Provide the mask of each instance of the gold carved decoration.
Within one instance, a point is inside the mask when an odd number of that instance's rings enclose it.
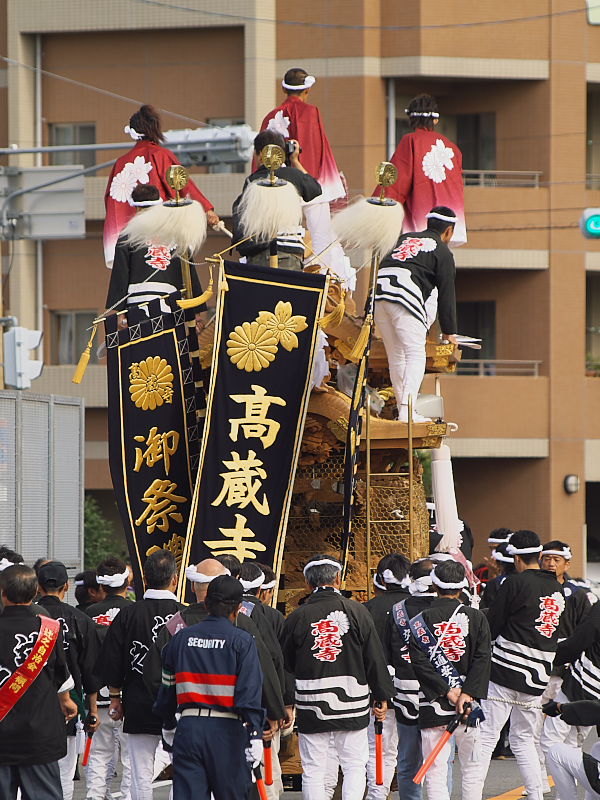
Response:
[[[165,403],[172,403],[173,395],[173,384],[174,378],[171,366],[165,359],[155,355],[139,362],[131,363],[129,377],[131,398],[137,407],[143,410],[154,410]]]
[[[232,362],[239,369],[248,372],[259,371],[269,367],[276,357],[280,343],[289,353],[300,345],[296,334],[308,328],[305,315],[294,315],[291,303],[279,301],[276,306],[274,312],[260,311],[255,321],[242,323],[231,332],[227,341],[227,354]]]

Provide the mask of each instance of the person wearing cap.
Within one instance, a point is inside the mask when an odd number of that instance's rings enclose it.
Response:
[[[43,614],[61,622],[63,642],[68,668],[75,684],[70,695],[78,707],[78,716],[67,724],[67,755],[59,761],[61,781],[64,800],[72,800],[74,788],[74,777],[77,760],[77,722],[82,723],[87,715],[86,710],[97,720],[95,724],[88,724],[88,731],[94,734],[98,727],[97,691],[99,687],[94,671],[94,666],[99,648],[99,638],[95,625],[86,614],[64,602],[69,586],[67,571],[63,563],[56,561],[48,561],[39,567],[37,575],[40,595],[38,603],[44,610]]]
[[[161,721],[152,713],[153,699],[144,680],[144,663],[150,648],[162,627],[182,608],[174,593],[178,579],[176,559],[168,550],[159,549],[146,558],[143,567],[144,581],[146,588],[142,599],[123,608],[108,629],[96,670],[101,682],[109,687],[110,707],[109,713],[113,720],[123,720],[123,731],[127,736],[131,775],[131,800],[152,800],[152,784],[156,752],[161,740]]]
[[[449,207],[437,206],[430,210],[425,228],[401,235],[392,251],[383,258],[378,271],[375,295],[375,321],[383,340],[389,364],[390,376],[398,407],[400,421],[408,422],[408,399],[412,396],[413,406],[413,422],[431,421],[414,411],[414,407],[424,375],[426,356],[425,349],[427,332],[435,320],[436,313],[431,302],[437,297],[437,312],[444,339],[454,342],[457,330],[455,288],[455,265],[453,255],[448,247],[456,220],[454,213]]]
[[[387,626],[392,606],[408,598],[407,577],[410,562],[400,553],[388,553],[379,562],[373,580],[375,596],[363,604],[372,616],[379,638],[385,651],[385,642]],[[396,768],[398,753],[398,734],[394,714],[388,713],[383,724],[383,761],[384,765],[383,786],[376,785],[376,750],[374,725],[370,723],[367,729],[369,741],[369,760],[367,764],[367,800],[386,800]],[[389,673],[394,674],[389,654],[387,651]]]
[[[97,703],[100,725],[94,737],[87,768],[87,789],[86,800],[102,800],[110,789],[115,769],[116,758],[120,757],[123,769],[120,787],[122,797],[128,798],[130,786],[130,764],[126,736],[123,732],[123,721],[115,718],[111,712],[108,686],[100,684]],[[87,607],[85,612],[97,626],[97,630],[100,638],[100,659],[102,655],[102,648],[108,630],[122,609],[129,607],[131,601],[126,599],[129,580],[129,571],[125,562],[115,556],[108,556],[96,567],[96,578],[98,585],[102,587],[105,593],[104,599]]]
[[[409,650],[411,663],[420,686],[418,724],[421,735],[423,760],[427,759],[452,719],[459,713],[466,720],[475,702],[487,696],[490,671],[491,643],[489,626],[484,614],[477,609],[463,604],[460,600],[461,592],[469,586],[464,565],[449,559],[436,564],[430,575],[437,598],[424,610],[409,622],[410,631]],[[477,752],[479,737],[479,726],[460,726],[454,734],[461,770],[463,800],[478,800],[477,788]],[[450,800],[448,785],[448,762],[452,746],[449,740],[424,777],[428,796],[440,800]]]
[[[66,724],[77,715],[77,707],[69,695],[74,683],[68,668],[60,623],[49,616],[37,616],[31,607],[38,585],[34,570],[24,564],[12,565],[2,571],[1,594],[5,612],[0,616],[0,797],[4,800],[14,800],[19,789],[24,800],[63,800],[59,763],[67,753]]]
[[[340,594],[342,564],[329,555],[315,555],[304,567],[305,582],[311,593],[307,600],[287,617],[284,626],[282,644],[286,668],[295,676],[296,706],[300,754],[303,769],[302,788],[304,800],[320,800],[324,799],[329,745],[332,741],[343,773],[342,797],[346,800],[362,800],[366,784],[366,767],[369,757],[367,728],[371,721],[370,712],[372,706],[376,720],[384,721],[387,705],[394,692],[381,642],[371,616],[363,605]]]
[[[209,800],[211,793],[219,800],[237,800],[247,797],[251,783],[251,772],[262,761],[264,712],[261,704],[262,674],[254,637],[234,625],[242,600],[242,588],[238,580],[228,575],[219,575],[209,583],[205,599],[208,616],[200,623],[184,628],[174,635],[162,651],[162,683],[153,710],[163,721],[163,736],[168,746],[172,746],[173,766],[173,795],[175,800]],[[177,723],[175,717],[176,711],[181,715]]]
[[[297,142],[305,170],[319,182],[322,191],[320,195],[304,205],[304,212],[308,229],[311,235],[312,250],[317,258],[311,256],[308,260],[328,267],[351,292],[356,282],[355,272],[332,230],[330,204],[346,197],[346,189],[331,148],[318,108],[308,103],[309,94],[316,82],[316,78],[301,68],[292,68],[287,71],[282,81],[282,87],[286,97],[285,101],[273,110],[263,119],[260,130],[270,130],[282,135],[284,139]]]
[[[184,289],[184,283],[181,260],[175,252],[175,247],[169,248],[148,243],[147,247],[137,248],[128,243],[124,236],[120,236],[116,245],[106,303],[106,310],[124,313],[130,305],[136,305]],[[140,185],[133,189],[131,203],[138,214],[143,214],[147,208],[162,204],[158,189],[153,185]],[[193,296],[198,297],[203,291],[194,265],[190,264],[190,268]]]
[[[428,94],[420,94],[411,100],[405,111],[412,131],[402,137],[391,159],[398,170],[398,179],[386,192],[387,196],[403,204],[405,210],[404,231],[417,231],[425,228],[427,212],[434,206],[447,206],[455,209],[456,222],[453,232],[451,246],[459,247],[467,242],[464,209],[464,191],[462,169],[462,155],[458,146],[436,130],[440,117],[438,106],[434,98]]]
[[[133,113],[124,129],[124,133],[129,135],[135,143],[131,150],[117,159],[108,178],[105,194],[106,213],[103,233],[105,261],[108,268],[112,268],[116,242],[121,232],[133,215],[132,193],[138,184],[155,187],[158,191],[161,201],[174,199],[176,193],[167,180],[167,173],[170,167],[178,164],[178,160],[172,151],[161,145],[165,138],[163,134],[161,119],[156,109],[150,105],[143,105]],[[210,202],[191,179],[181,192],[182,197],[188,197],[200,203],[205,210],[208,224],[214,226],[220,221]]]
[[[517,760],[525,787],[531,800],[543,800],[543,778],[537,750],[543,720],[540,699],[549,682],[551,671],[561,632],[561,623],[566,604],[563,590],[554,573],[540,568],[539,561],[542,548],[538,535],[531,530],[519,530],[512,534],[506,552],[514,557],[516,574],[501,585],[493,606],[486,611],[493,640],[491,678],[488,697],[482,704],[486,718],[481,727],[481,750],[479,784],[481,793],[489,767],[491,756],[506,721],[510,719],[509,745]]]
[[[420,800],[422,795],[421,786],[414,784],[413,779],[422,764],[422,749],[420,731],[418,726],[419,712],[419,683],[411,663],[409,649],[410,633],[409,620],[429,607],[437,596],[432,587],[431,572],[435,564],[429,557],[418,560],[411,564],[408,573],[407,597],[397,599],[387,619],[384,641],[384,650],[393,669],[393,679],[395,691],[393,701],[399,744],[397,756],[397,777],[399,794],[402,800]]]
[[[196,598],[196,602],[183,608],[168,621],[161,629],[149,652],[144,665],[144,678],[152,695],[155,699],[161,684],[161,653],[164,647],[178,631],[202,621],[209,615],[205,602],[209,584],[219,575],[229,575],[230,571],[219,560],[208,558],[186,569],[186,576],[190,582],[192,590]],[[263,676],[262,705],[274,726],[285,714],[280,683],[269,652],[252,619],[244,614],[238,614],[235,625],[249,633],[255,638]]]

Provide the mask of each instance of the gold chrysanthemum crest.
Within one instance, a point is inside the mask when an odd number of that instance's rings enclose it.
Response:
[[[283,347],[289,352],[298,347],[298,340],[296,333],[303,331],[308,327],[305,316],[297,315],[293,315],[293,310],[290,302],[279,301],[276,306],[274,312],[262,311],[258,314],[257,321],[265,326]]]
[[[275,359],[280,343],[289,353],[300,345],[296,334],[308,328],[305,316],[294,315],[291,302],[278,301],[274,311],[261,311],[255,320],[237,325],[227,341],[227,354],[232,362],[238,369],[252,372],[268,368]]]
[[[173,384],[174,378],[171,366],[165,359],[155,355],[139,362],[132,363],[129,369],[130,391],[131,398],[137,407],[143,410],[153,410],[165,403],[172,403],[173,395]]]

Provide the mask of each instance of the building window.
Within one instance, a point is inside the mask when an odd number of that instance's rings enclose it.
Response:
[[[600,376],[600,273],[593,272],[586,275],[586,371],[588,375],[595,376]]]
[[[486,361],[496,359],[496,303],[492,301],[467,301],[465,302],[457,302],[457,325],[459,333],[481,339],[481,350],[472,350],[467,348],[463,349],[463,358],[470,360]],[[472,373],[473,369],[471,365],[467,365],[462,369],[459,361],[458,372]],[[494,374],[493,364],[486,368],[486,374]]]
[[[91,311],[54,311],[52,315],[51,346],[51,362],[55,365],[66,365],[77,364],[80,356],[88,342],[93,321],[96,317],[96,313]],[[93,346],[91,353],[90,363],[96,362],[96,350]]]
[[[49,134],[50,144],[54,146],[61,145],[79,145],[96,143],[96,131],[95,124],[89,123],[62,123],[49,125]],[[51,164],[56,166],[80,164],[87,168],[96,165],[96,151],[92,150],[82,151],[75,150],[51,153],[50,158]]]

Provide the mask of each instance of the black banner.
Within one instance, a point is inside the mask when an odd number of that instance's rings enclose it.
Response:
[[[205,431],[183,565],[194,564],[211,555],[233,553],[241,560],[256,559],[270,565],[278,572],[280,568],[292,489],[310,391],[313,360],[318,338],[318,324],[325,302],[327,281],[326,276],[230,262],[224,262],[224,284],[219,294],[215,334],[215,357],[212,368]],[[179,592],[183,597],[186,580],[181,572]]]
[[[206,408],[198,360],[190,355],[198,349],[194,323],[194,310],[181,310],[175,301],[181,297],[176,293],[162,300],[154,300],[142,306],[131,307],[127,312],[127,328],[117,329],[117,314],[106,318],[108,385],[109,461],[114,490],[126,536],[135,578],[136,595],[142,596],[142,566],[147,556],[159,548],[168,549],[174,554],[180,568],[183,557],[186,531],[199,459],[199,451]]]

